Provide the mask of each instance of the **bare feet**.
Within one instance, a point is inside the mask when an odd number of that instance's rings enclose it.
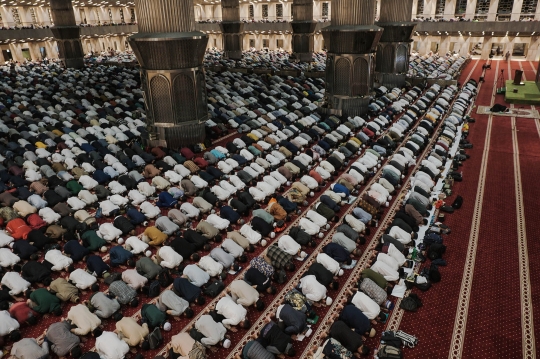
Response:
[[[217,352],[218,349],[213,346],[210,346],[208,349],[212,352],[214,353]]]
[[[236,327],[231,327],[230,329],[231,331],[236,333],[238,330]]]

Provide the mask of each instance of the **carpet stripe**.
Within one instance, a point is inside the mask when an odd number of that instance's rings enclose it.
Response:
[[[519,159],[519,151],[516,124],[516,119],[512,116],[512,136],[514,152],[514,167],[515,183],[518,230],[519,265],[520,281],[521,307],[522,336],[523,358],[536,358],[533,311],[531,292],[531,284],[529,272],[529,263],[524,209],[523,192]]]
[[[475,202],[474,213],[472,219],[472,223],[467,252],[467,254],[458,303],[452,336],[448,359],[461,359],[464,345],[467,317],[471,294],[476,256],[479,234],[481,216],[489,154],[493,116],[489,115],[481,167]],[[491,103],[492,106],[495,99],[496,85],[496,78]],[[497,61],[496,70],[497,74],[499,70],[499,61]]]
[[[515,183],[518,238],[519,262],[520,287],[521,303],[522,342],[523,358],[536,358],[536,353],[534,329],[534,322],[531,289],[531,281],[529,271],[529,258],[527,240],[527,233],[525,220],[522,179],[521,181],[520,153],[519,149],[516,122],[516,117],[511,117],[512,129],[512,138],[514,154],[514,169]],[[520,69],[523,71],[523,67],[521,62],[519,62]],[[523,72],[523,80],[526,81],[525,72]],[[536,120],[537,128],[538,130],[538,120]],[[511,107],[514,107],[512,103]]]

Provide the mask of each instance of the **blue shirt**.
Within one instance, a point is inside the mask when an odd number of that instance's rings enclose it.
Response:
[[[65,244],[63,249],[65,253],[69,254],[70,258],[75,262],[77,262],[81,260],[87,255],[90,253],[90,250],[81,245],[77,240],[70,240]]]
[[[190,283],[188,279],[179,277],[174,279],[173,286],[175,291],[183,298],[190,303],[194,302],[201,294],[201,289],[191,283]]]
[[[97,276],[102,276],[104,272],[105,272],[109,271],[110,267],[106,264],[100,256],[94,255],[90,255],[87,259],[87,267],[90,272],[94,272]]]
[[[109,252],[110,258],[110,262],[112,266],[117,266],[125,264],[127,261],[133,257],[133,253],[130,252],[125,249],[121,246],[116,246],[112,248],[111,248]]]

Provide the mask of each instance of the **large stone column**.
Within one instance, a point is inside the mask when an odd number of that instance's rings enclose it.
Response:
[[[326,68],[326,101],[323,111],[350,116],[361,115],[367,112],[371,93],[373,89],[375,52],[383,29],[374,25],[374,17],[376,5],[376,0],[332,0],[332,15],[331,26],[324,28],[322,32],[328,52]]]
[[[409,63],[411,39],[416,23],[410,21],[412,14],[412,4],[413,0],[382,0],[380,20],[377,25],[383,28],[384,31],[377,47],[376,68],[379,83],[387,87],[401,87],[405,84]]]
[[[141,77],[147,113],[147,123],[151,141],[158,140],[160,144],[176,149],[182,146],[203,142],[205,135],[204,122],[208,119],[205,74],[202,65],[208,39],[208,35],[195,30],[194,11],[193,0],[135,0],[137,9],[139,33],[129,37],[129,42],[141,66]]]
[[[222,22],[220,25],[222,32],[224,55],[225,58],[238,60],[242,59],[243,41],[243,24],[240,20],[240,5],[239,0],[221,0],[222,12]]]
[[[53,18],[54,25],[51,30],[57,42],[58,46],[59,57],[63,63],[65,67],[72,68],[84,68],[84,54],[81,43],[80,36],[80,28],[76,25],[75,17],[71,0],[51,0],[50,2],[52,18]]]
[[[305,62],[311,62],[312,60],[314,49],[314,33],[317,23],[313,20],[314,8],[313,0],[293,0],[292,11],[293,20],[291,22],[291,26],[293,30],[292,41],[293,58]]]

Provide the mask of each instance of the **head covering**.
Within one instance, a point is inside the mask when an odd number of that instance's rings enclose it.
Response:
[[[344,273],[343,269],[339,269],[338,274],[338,276],[342,276]]]
[[[326,304],[327,306],[331,305],[333,301],[331,297],[328,296],[326,299]]]
[[[385,300],[387,301],[384,304],[384,308],[389,309],[387,310],[392,310],[394,307],[394,303],[389,300]]]
[[[231,341],[229,339],[225,339],[223,343],[223,347],[227,349],[231,346]]]
[[[118,239],[118,244],[120,244],[120,245],[124,243],[124,240],[121,238]]]
[[[263,246],[263,247],[267,245],[267,241],[263,239],[263,240],[260,241],[261,246]]]
[[[153,254],[152,253],[150,250],[147,250],[145,253],[146,256],[149,257]]]
[[[172,327],[170,323],[171,322],[167,322],[163,325],[163,329],[166,331],[170,331]]]

